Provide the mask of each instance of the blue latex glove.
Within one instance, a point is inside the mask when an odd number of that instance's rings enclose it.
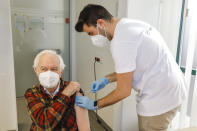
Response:
[[[93,82],[91,86],[91,91],[94,93],[98,92],[98,91],[106,86],[109,82],[107,79],[107,78],[104,77],[98,80]]]
[[[86,96],[76,96],[75,100],[75,104],[80,107],[85,108],[89,110],[95,110],[94,103],[94,101]]]

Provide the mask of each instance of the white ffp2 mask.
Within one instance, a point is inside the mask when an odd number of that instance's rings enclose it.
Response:
[[[47,72],[40,73],[39,78],[40,83],[43,87],[47,88],[51,88],[55,87],[58,83],[60,79],[59,76],[60,75],[56,73],[51,71],[47,71]]]
[[[109,40],[107,38],[107,34],[105,29],[104,27],[105,35],[105,36],[99,34],[98,25],[97,28],[98,34],[93,36],[91,36],[91,41],[92,39],[93,45],[94,45],[98,47],[102,47],[106,46],[109,42]]]

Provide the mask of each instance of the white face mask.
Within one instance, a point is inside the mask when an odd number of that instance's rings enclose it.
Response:
[[[56,73],[51,71],[47,71],[47,72],[40,73],[39,78],[40,83],[43,87],[47,88],[51,88],[55,87],[58,83],[60,79],[59,76],[60,75]]]
[[[99,34],[98,25],[97,27],[98,35],[91,36],[91,41],[92,39],[93,45],[94,45],[98,47],[102,47],[106,46],[109,42],[109,40],[107,38],[107,34],[105,29],[104,27],[105,35],[105,36]]]

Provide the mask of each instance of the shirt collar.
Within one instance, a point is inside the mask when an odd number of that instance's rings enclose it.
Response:
[[[59,92],[60,86],[60,81],[57,88],[53,93],[51,93],[44,87],[45,92],[51,96],[52,98]]]

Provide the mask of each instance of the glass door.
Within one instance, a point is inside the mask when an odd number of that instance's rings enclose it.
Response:
[[[64,61],[66,65],[63,76],[65,80],[69,80],[70,68],[69,69],[70,63],[69,56],[70,52],[69,45],[69,0],[11,0],[12,22],[13,43],[14,53],[14,61],[16,84],[16,97],[23,97],[25,92],[28,88],[32,88],[33,85],[38,83],[36,76],[32,67],[34,58],[38,52],[45,49],[49,49],[56,50],[59,54],[63,56]]]
[[[197,92],[197,78],[196,74],[197,66],[197,28],[196,24],[197,20],[196,14],[197,8],[197,1],[195,0],[183,0],[184,4],[185,2],[185,7],[183,8],[183,12],[185,9],[185,13],[182,13],[183,17],[182,18],[181,23],[183,23],[180,28],[180,37],[178,45],[177,56],[177,61],[179,64],[181,69],[185,75],[186,82],[187,86],[187,97],[188,97],[185,103],[183,104],[180,115],[180,128],[184,128],[188,127],[197,126],[197,115],[196,111],[197,107],[196,105],[197,99],[196,100]]]

